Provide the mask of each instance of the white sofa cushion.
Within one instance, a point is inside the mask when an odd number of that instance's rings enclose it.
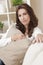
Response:
[[[43,56],[40,56],[41,54],[39,54],[43,52],[43,43],[34,43],[36,44],[32,44],[28,49],[24,58],[23,64],[21,65],[28,65],[26,64],[30,65],[38,65],[38,61],[39,59],[43,58]],[[40,58],[38,57],[42,57]],[[41,61],[39,62],[41,63]],[[37,61],[37,64],[36,63]],[[40,65],[41,65],[42,64],[40,64]],[[39,55],[39,56],[38,56],[38,55]]]

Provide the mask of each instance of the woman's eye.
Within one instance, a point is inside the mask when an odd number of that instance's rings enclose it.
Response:
[[[21,17],[21,15],[18,15],[18,17]]]
[[[27,13],[23,13],[22,15],[18,15],[18,17],[21,17],[23,15],[27,15]]]
[[[27,15],[27,13],[23,13],[23,15]]]

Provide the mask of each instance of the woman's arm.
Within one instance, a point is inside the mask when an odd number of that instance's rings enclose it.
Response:
[[[22,34],[18,34],[14,35],[10,37],[2,39],[0,39],[0,47],[4,47],[5,46],[12,41],[14,41],[19,40],[24,38],[26,37]]]
[[[14,41],[19,40],[25,38],[24,34],[17,34],[12,36],[11,35],[11,40]]]
[[[37,42],[41,42],[39,43],[43,42],[43,34],[37,34],[36,38],[33,40],[33,43]]]
[[[41,30],[37,27],[34,29],[33,36],[35,39],[34,38],[33,42],[43,42],[43,34]]]
[[[11,42],[11,37],[8,38],[0,39],[0,47],[4,47],[5,46],[10,42]]]

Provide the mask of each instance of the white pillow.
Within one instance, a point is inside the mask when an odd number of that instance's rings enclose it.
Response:
[[[27,65],[28,64],[28,65],[32,65],[32,63],[34,63],[34,62],[37,57],[41,53],[41,51],[43,51],[43,43],[36,43],[31,45],[28,49],[24,58],[24,60],[22,65]],[[34,65],[35,65],[35,64]]]

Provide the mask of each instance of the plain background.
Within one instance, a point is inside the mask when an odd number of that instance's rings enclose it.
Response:
[[[39,22],[39,26],[42,30],[43,32],[43,0],[30,0],[31,7],[33,8],[35,13],[38,18]]]

